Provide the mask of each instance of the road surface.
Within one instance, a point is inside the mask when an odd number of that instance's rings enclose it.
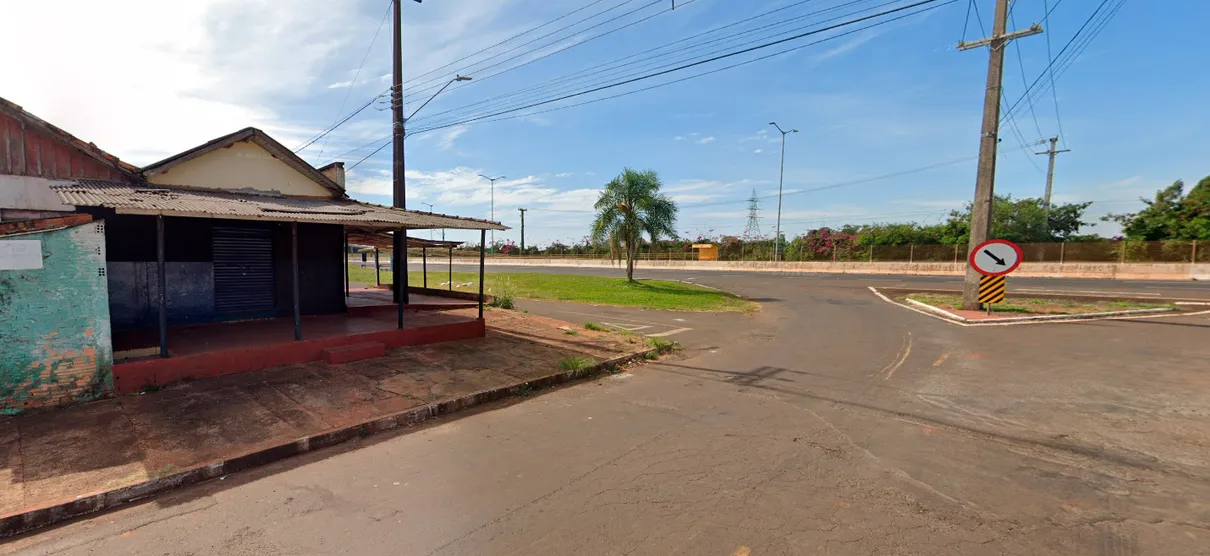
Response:
[[[668,336],[690,346],[687,354],[623,373],[440,420],[422,429],[370,438],[172,493],[138,505],[10,541],[0,550],[28,554],[357,554],[452,555],[606,554],[761,555],[773,554],[1084,555],[1210,555],[1210,337],[1207,316],[966,329],[890,305],[867,292],[867,282],[940,284],[955,279],[643,272],[644,276],[690,280],[762,300],[762,310],[752,315],[697,315],[583,306],[583,320],[651,323],[652,330],[689,329]],[[1021,280],[1025,286],[1206,296],[1201,285]],[[575,305],[530,303],[531,311],[566,315]]]

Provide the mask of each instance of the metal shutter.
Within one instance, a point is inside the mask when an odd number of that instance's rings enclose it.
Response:
[[[275,307],[275,287],[272,244],[270,230],[259,229],[224,227],[214,227],[213,232],[214,282],[216,312],[224,313],[271,310]]]

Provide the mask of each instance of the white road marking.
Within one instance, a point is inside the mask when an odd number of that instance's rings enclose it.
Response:
[[[669,336],[683,332],[691,331],[691,328],[679,328],[668,331],[660,333],[654,334],[647,334],[647,336],[652,337],[664,337]]]
[[[1105,295],[1140,296],[1153,296],[1157,297],[1163,295],[1159,293],[1125,292],[1104,291],[1096,290],[1061,290],[1049,289],[1027,288],[1014,288],[1013,291],[1022,292],[1049,293],[1067,294],[1078,293]]]
[[[606,322],[602,321],[602,324],[606,325],[611,327],[618,328],[630,331],[636,331],[653,327],[649,325],[631,326],[625,326],[614,323]]]

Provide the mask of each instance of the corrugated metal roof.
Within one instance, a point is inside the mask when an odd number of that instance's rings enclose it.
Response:
[[[271,221],[327,223],[382,229],[400,228],[419,229],[467,229],[508,230],[506,226],[491,221],[399,209],[346,199],[303,198],[181,188],[171,188],[89,180],[77,180],[71,184],[51,186],[66,205],[110,208],[121,214],[133,214]]]

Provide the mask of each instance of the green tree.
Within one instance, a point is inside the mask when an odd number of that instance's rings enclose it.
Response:
[[[1021,243],[1060,242],[1076,237],[1081,227],[1089,224],[1082,221],[1083,215],[1092,202],[1052,204],[1048,220],[1042,199],[1034,198],[1013,199],[1010,195],[996,195],[993,204],[991,237]],[[969,242],[969,225],[972,205],[968,203],[964,211],[953,211],[941,232],[943,242],[963,244]]]
[[[597,213],[593,223],[591,235],[594,242],[609,244],[612,253],[625,256],[628,280],[633,281],[634,262],[636,253],[645,232],[653,242],[662,237],[675,237],[675,225],[678,208],[670,198],[660,192],[661,184],[657,174],[652,170],[638,171],[627,168],[606,185],[594,207]]]
[[[1147,206],[1139,212],[1124,214],[1112,214],[1105,216],[1102,220],[1116,222],[1122,225],[1123,232],[1128,239],[1149,241],[1170,240],[1201,240],[1210,239],[1210,175],[1200,181],[1188,194],[1184,194],[1184,183],[1179,179],[1171,185],[1158,191],[1153,200],[1141,199]]]

